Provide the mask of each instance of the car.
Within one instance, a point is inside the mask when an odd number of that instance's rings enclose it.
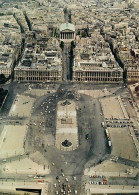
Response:
[[[39,177],[38,176],[34,176],[34,179],[38,179]]]
[[[63,191],[65,190],[61,189],[61,193],[65,192]]]
[[[66,185],[69,187],[67,188],[70,188],[70,184]]]
[[[43,180],[38,180],[38,182],[43,183],[45,181]]]
[[[76,182],[76,177],[74,177],[73,178]]]

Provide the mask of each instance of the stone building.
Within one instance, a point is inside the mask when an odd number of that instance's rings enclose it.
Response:
[[[44,68],[30,68],[32,69],[28,68],[23,68],[21,69],[17,67],[15,69],[15,73],[14,77],[16,81],[37,81],[35,82],[40,81],[60,81],[62,77],[62,73],[61,68],[57,70],[56,69],[52,70],[52,69],[47,70]]]
[[[85,82],[89,81],[90,82],[114,83],[114,82],[117,83],[122,82],[123,78],[123,72],[121,68],[112,68],[105,66],[107,65],[101,62],[79,62],[78,65],[79,66],[75,68],[74,66],[73,71],[73,81]]]
[[[63,23],[62,25],[61,23],[60,30],[60,40],[65,42],[69,42],[75,39],[75,26],[73,24],[69,23]]]

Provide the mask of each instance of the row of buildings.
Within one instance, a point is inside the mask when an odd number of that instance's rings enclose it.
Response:
[[[60,47],[60,41],[69,42],[74,41],[75,45],[73,53],[74,54],[72,81],[89,82],[122,82],[123,78],[123,72],[124,70],[124,75],[127,74],[127,81],[137,81],[139,77],[139,70],[138,57],[139,51],[138,16],[136,8],[130,8],[130,2],[120,0],[112,2],[108,0],[102,4],[98,1],[74,0],[67,1],[67,0],[62,1],[54,0],[45,1],[41,0],[33,1],[16,2],[2,3],[0,10],[2,14],[0,16],[1,34],[0,39],[2,44],[0,56],[0,73],[8,77],[14,69],[14,78],[18,81],[61,81],[63,74],[63,58],[62,51]],[[21,56],[18,65],[14,68],[15,61],[18,61],[19,56]],[[24,41],[24,47],[21,49]],[[121,6],[119,9],[119,2]],[[119,63],[116,62],[115,57]],[[135,2],[137,7],[137,2]]]
[[[0,27],[1,31],[0,32],[0,74],[4,74],[6,78],[10,77],[13,71],[15,63],[17,60],[21,52],[21,37],[20,28],[12,14],[7,12],[3,9],[1,9],[0,23]]]
[[[139,23],[138,25],[139,17],[137,13],[138,12],[128,9],[130,10],[119,11],[118,10],[116,14],[115,11],[109,19],[110,22],[112,19],[112,22],[108,24],[103,27],[103,31],[104,35],[107,40],[111,45],[114,53],[120,65],[123,69],[125,71],[127,82],[138,82],[139,78],[139,37],[139,33],[138,35],[139,29]]]
[[[15,66],[14,73],[14,79],[17,81],[60,81],[62,78],[62,60],[61,49],[60,49],[58,40],[54,37],[48,38],[40,36],[34,39],[32,34],[32,39],[30,34],[29,32],[27,36],[26,34],[26,40],[24,54],[21,61],[20,62],[16,68]]]
[[[110,48],[108,43],[104,41],[103,37],[97,32],[94,32],[91,37],[83,38],[79,36],[76,37],[76,46],[74,50],[74,55],[73,76],[73,81],[77,81],[96,82],[103,82],[101,83],[108,82],[118,82],[116,83],[122,82],[123,78],[123,72],[122,68],[120,68],[111,52]]]

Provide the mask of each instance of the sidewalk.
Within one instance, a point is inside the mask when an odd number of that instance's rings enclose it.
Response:
[[[90,195],[94,193],[94,194],[98,193],[96,194],[100,193],[104,194],[105,193],[139,193],[139,186],[131,186],[115,185],[108,185],[104,186],[104,185],[101,186],[87,184],[85,187],[86,191],[85,189],[87,195]]]

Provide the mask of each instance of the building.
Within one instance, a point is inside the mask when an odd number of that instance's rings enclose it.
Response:
[[[59,43],[56,38],[45,39],[42,36],[38,39],[36,45],[32,39],[30,43],[27,41],[23,57],[21,61],[17,67],[15,67],[14,72],[15,70],[14,79],[17,81],[61,81],[62,79],[62,65],[61,50],[59,47]]]
[[[123,78],[123,72],[121,68],[111,68],[105,65],[107,64],[100,62],[89,62],[85,61],[87,62],[80,62],[78,63],[78,67],[74,67],[73,70],[73,81],[78,81],[87,82],[85,81],[94,82],[111,83],[115,82],[117,83],[122,82]]]
[[[123,81],[123,72],[122,68],[118,65],[111,51],[107,42],[105,42],[102,36],[98,34],[96,36],[95,32],[91,37],[82,38],[82,37],[77,35],[76,38],[76,44],[75,42],[76,47],[74,49],[73,77],[73,81],[85,82],[110,83],[118,83]]]
[[[15,80],[18,81],[60,81],[62,76],[62,71],[60,70],[48,70],[41,68],[23,68],[21,69],[17,67],[15,69]]]
[[[16,81],[60,81],[62,77],[62,65],[61,58],[58,57],[57,51],[46,51],[40,54],[41,53],[39,53],[35,55],[36,59],[37,60],[32,63],[30,63],[30,59],[26,58],[24,60],[22,63],[22,64],[15,68],[15,73],[14,77]]]
[[[66,42],[71,41],[75,39],[75,26],[73,24],[69,23],[63,23],[62,25],[61,23],[60,30],[60,40]]]

